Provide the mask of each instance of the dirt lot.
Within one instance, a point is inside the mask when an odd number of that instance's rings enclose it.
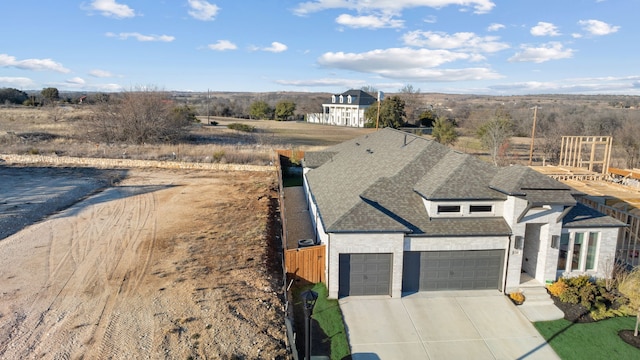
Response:
[[[280,269],[274,247],[269,220],[275,209],[275,174],[255,172],[220,172],[152,170],[127,170],[120,182],[79,202],[0,241],[0,358],[90,359],[125,358],[171,359],[206,358],[282,358],[286,356]],[[4,176],[0,189],[0,204],[5,215],[12,208],[14,217],[4,217],[5,222],[27,216],[32,212],[55,208],[58,201],[74,202],[86,192],[105,183],[94,183],[96,173],[86,178],[75,172],[64,175],[62,169],[51,170],[60,176],[34,176],[34,168],[24,168],[22,176]],[[29,201],[23,201],[25,188],[31,189]],[[90,186],[76,192],[84,178]],[[26,183],[30,179],[37,182],[39,190]],[[13,206],[32,204],[30,209]],[[0,177],[8,168],[0,166]],[[112,174],[102,178],[113,182]]]

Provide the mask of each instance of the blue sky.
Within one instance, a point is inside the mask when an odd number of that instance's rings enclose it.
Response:
[[[0,8],[0,22],[5,30],[0,40],[0,86],[27,90],[48,87],[76,91],[118,91],[150,86],[166,90],[189,91],[240,91],[259,92],[282,91],[338,92],[368,86],[388,92],[395,92],[407,85],[424,92],[508,95],[533,94],[617,94],[640,95],[640,49],[635,35],[640,34],[640,0],[305,0],[88,0],[80,1],[22,0],[4,2]]]

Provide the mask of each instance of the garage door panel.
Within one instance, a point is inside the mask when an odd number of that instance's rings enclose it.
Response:
[[[440,251],[418,252],[406,252],[404,257],[403,278],[403,291],[408,292],[442,290],[500,289],[502,280],[504,254],[504,250],[478,250],[476,251]]]
[[[339,296],[360,295],[390,295],[391,282],[392,254],[385,253],[383,254],[340,254],[339,269]]]

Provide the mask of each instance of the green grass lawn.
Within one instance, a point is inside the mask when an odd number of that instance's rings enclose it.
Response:
[[[308,285],[293,289],[293,295],[294,299],[299,299],[301,292],[305,290],[310,289],[318,293],[318,297],[313,311],[312,318],[317,321],[320,327],[326,335],[326,339],[317,339],[312,341],[330,341],[330,347],[331,359],[341,359],[350,354],[350,351],[341,311],[337,300],[327,298],[328,293],[325,284],[321,283],[317,283],[312,286]],[[298,303],[294,305],[300,306]]]
[[[536,328],[561,358],[566,360],[571,359],[640,359],[640,350],[624,342],[617,334],[620,329],[633,329],[635,325],[635,317],[618,317],[592,323],[572,323],[564,319],[553,321],[533,323]]]

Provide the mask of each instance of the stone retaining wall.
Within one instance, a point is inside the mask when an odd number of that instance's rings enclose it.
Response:
[[[95,158],[85,158],[61,156],[29,155],[0,154],[0,163],[17,165],[22,164],[32,164],[62,166],[83,166],[101,168],[153,168],[176,169],[210,170],[219,171],[255,171],[264,172],[277,171],[275,166],[266,166],[239,164],[199,163],[172,161],[164,161],[121,159]]]

